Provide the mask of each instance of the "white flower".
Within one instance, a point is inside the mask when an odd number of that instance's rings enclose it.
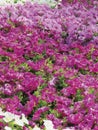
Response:
[[[7,123],[11,121],[13,121],[13,123],[19,125],[17,126],[22,126],[22,128],[25,124],[29,124],[29,122],[26,118],[24,114],[21,115],[23,116],[12,114],[14,113],[8,112],[3,112],[1,108],[0,109],[0,115],[5,117],[3,117],[3,120]]]
[[[30,1],[34,3],[36,3],[36,2],[40,4],[47,4],[51,6],[54,6],[58,3],[54,0],[0,0],[0,5],[13,4],[15,3],[22,4],[28,1]]]
[[[29,123],[24,114],[22,114],[22,119],[19,117],[21,116],[15,115],[15,119],[14,124],[16,124],[23,127],[25,124],[29,124]]]
[[[51,85],[54,85],[55,83],[55,79],[57,78],[53,77],[52,80],[49,81],[50,86]]]
[[[47,4],[51,6],[54,6],[58,3],[54,0],[32,0],[33,3],[37,3],[36,2],[39,4]]]
[[[22,119],[21,119],[25,124],[29,124],[29,122],[26,118],[24,114],[22,114]]]
[[[5,126],[4,130],[11,130],[13,129],[7,126]]]
[[[2,119],[6,122],[9,122],[13,120],[14,120],[14,114],[13,114],[9,112],[5,112],[4,115],[5,117]]]
[[[27,1],[29,0],[0,0],[0,5],[5,5],[9,4],[20,3],[21,4],[26,2]]]
[[[52,121],[48,120],[44,120],[44,124],[46,128],[46,130],[56,130],[58,129],[54,129],[53,126],[53,125]]]
[[[32,129],[35,130],[42,130],[36,126]]]
[[[6,1],[4,0],[0,0],[0,5],[2,5],[6,4]]]
[[[14,124],[16,124],[23,127],[24,126],[24,122],[20,119],[20,116],[16,115],[15,114],[15,119]]]

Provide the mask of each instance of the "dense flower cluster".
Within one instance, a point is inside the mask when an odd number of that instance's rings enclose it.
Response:
[[[55,8],[51,8],[47,5],[43,5],[33,4],[28,2],[23,5],[9,5],[4,7],[0,7],[0,108],[2,108],[2,112],[6,113],[7,112],[17,116],[20,120],[24,119],[21,126],[14,125],[12,122],[14,118],[6,123],[2,120],[6,119],[5,114],[0,114],[0,129],[3,130],[4,127],[9,129],[13,125],[14,129],[18,130],[28,130],[34,127],[44,129],[46,128],[47,121],[45,125],[44,121],[48,120],[53,122],[52,128],[60,130],[66,129],[75,130],[98,130],[98,2],[94,2],[93,7],[86,7],[85,5],[77,3],[71,5],[66,3],[66,7],[62,5],[59,5]]]

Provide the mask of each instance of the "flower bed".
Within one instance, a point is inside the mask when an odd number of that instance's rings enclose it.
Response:
[[[98,4],[96,1],[93,6],[88,8],[82,4],[76,3],[71,5],[67,3],[66,7],[62,5],[55,8],[51,8],[47,5],[43,5],[33,4],[30,2],[28,2],[23,5],[17,4],[0,7],[0,109],[0,130],[6,129],[19,130],[43,129],[48,128],[46,123],[50,121],[51,127],[49,130],[56,129],[61,130],[65,129],[76,130],[98,130],[98,11]]]

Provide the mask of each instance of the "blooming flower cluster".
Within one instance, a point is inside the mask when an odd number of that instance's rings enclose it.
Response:
[[[4,130],[14,130],[12,129],[17,130],[19,127],[20,126],[22,127],[25,126],[26,123],[28,126],[29,123],[24,114],[21,115],[23,116],[12,114],[14,113],[9,112],[5,111],[7,112],[2,111],[1,107],[0,109],[0,117],[1,115],[0,119],[1,117],[2,119],[5,123],[10,123],[10,125],[9,126],[5,125]],[[44,125],[46,130],[57,130],[53,128],[53,124],[52,121],[48,120],[44,120]],[[36,126],[32,129],[35,130],[42,130]],[[24,129],[25,130],[26,127],[24,127]],[[29,128],[31,129],[30,126]]]
[[[14,129],[15,126],[16,128],[15,124],[16,125],[23,127],[25,124],[29,124],[28,120],[26,119],[24,114],[21,115],[23,116],[12,114],[14,113],[9,112],[5,111],[7,112],[3,112],[1,108],[0,111],[0,115],[2,120],[6,123],[12,122],[11,123]],[[5,130],[9,130],[7,129],[11,127],[5,126]],[[3,124],[3,123],[2,122],[2,124]]]
[[[84,4],[74,3],[70,4],[66,4],[66,8],[63,4],[59,5],[55,8],[51,8],[47,5],[40,5],[36,3],[27,2],[23,5],[19,4],[3,6],[0,7],[0,109],[0,130],[11,130],[12,127],[15,130],[35,130],[39,129],[54,130],[98,130],[98,3],[96,0],[91,7]]]

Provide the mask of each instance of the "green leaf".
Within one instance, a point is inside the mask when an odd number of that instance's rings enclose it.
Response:
[[[75,101],[81,101],[83,98],[82,91],[79,89],[78,89],[75,97]]]
[[[47,106],[48,103],[45,101],[44,100],[40,100],[38,106],[40,107]]]
[[[68,84],[66,82],[66,78],[64,76],[60,76],[62,77],[59,77],[58,81],[56,82],[56,86],[57,90],[60,90],[68,86]]]
[[[89,94],[93,94],[95,90],[94,88],[90,88],[89,90]]]
[[[0,62],[5,61],[9,59],[10,58],[6,56],[2,56],[1,54],[0,58]]]

